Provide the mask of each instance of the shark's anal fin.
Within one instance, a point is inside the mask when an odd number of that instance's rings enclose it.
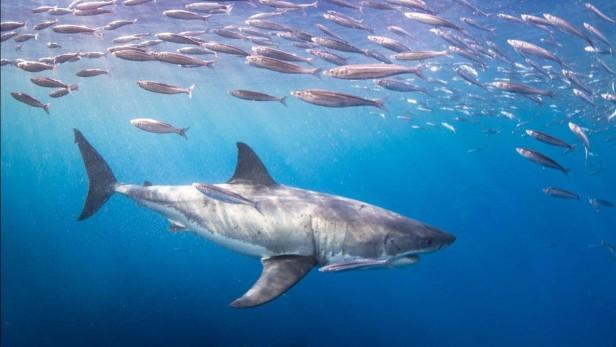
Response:
[[[262,162],[253,150],[246,144],[239,142],[237,143],[238,155],[237,162],[235,171],[233,175],[229,180],[228,183],[233,184],[248,184],[269,186],[273,186],[277,185],[270,175]]]
[[[286,255],[262,258],[263,269],[259,278],[252,288],[241,297],[232,302],[229,306],[237,308],[248,308],[264,304],[276,298],[285,292],[298,282],[300,279],[316,265],[316,259],[312,256]]]

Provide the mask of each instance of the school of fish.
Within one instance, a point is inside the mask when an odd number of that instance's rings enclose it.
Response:
[[[590,3],[572,3],[581,15],[573,21],[555,13],[518,13],[503,5],[467,0],[364,0],[322,0],[311,2],[271,0],[193,2],[153,0],[66,1],[55,0],[59,3],[31,8],[27,20],[10,18],[12,13],[2,13],[1,32],[2,52],[1,67],[24,70],[23,76],[39,88],[50,88],[49,97],[55,99],[78,93],[82,88],[98,88],[102,85],[78,80],[108,78],[113,82],[113,66],[121,60],[134,64],[158,62],[176,66],[178,74],[189,74],[192,68],[216,69],[217,62],[226,59],[244,59],[246,75],[254,69],[267,69],[274,79],[279,74],[296,74],[298,89],[288,90],[288,95],[273,95],[263,90],[248,90],[239,85],[226,96],[254,102],[277,102],[292,110],[295,105],[287,97],[319,107],[373,107],[384,117],[413,123],[412,128],[441,128],[456,134],[456,122],[479,122],[486,117],[502,118],[514,125],[513,135],[526,137],[513,150],[529,162],[567,174],[572,170],[558,162],[561,156],[578,156],[576,171],[595,170],[590,162],[599,156],[614,154],[593,152],[592,143],[597,141],[616,142],[614,127],[616,115],[616,62],[612,45],[616,30],[614,6],[602,9]],[[149,92],[168,95],[185,94],[190,98],[198,97],[194,90],[208,81],[195,80],[191,85],[177,85],[170,81],[136,80],[135,87]],[[542,191],[548,196],[576,201],[585,200],[597,211],[614,206],[606,197],[597,197],[559,187],[545,187]],[[152,118],[135,118],[129,122],[140,130],[160,134],[177,134],[187,139],[187,127],[181,128]],[[19,90],[11,90],[10,95],[17,101],[53,115],[51,104]],[[65,40],[84,39],[105,43],[105,51],[82,50],[61,52]],[[519,117],[522,107],[547,115],[544,128],[528,128],[529,119]],[[316,83],[326,79],[343,80],[354,90],[323,89]],[[238,203],[254,203],[202,185],[199,191]],[[64,74],[62,65],[86,60],[87,65],[73,76]],[[165,26],[160,32],[149,32],[139,27],[142,22],[151,21],[153,16]],[[44,45],[51,55],[44,57],[27,55],[26,45]],[[413,108],[402,114],[391,114],[386,104],[401,101]],[[450,113],[451,118],[438,122],[422,121],[423,114]],[[19,59],[9,59],[4,57],[8,49],[23,53]],[[573,57],[581,53],[589,57],[591,64],[582,64]],[[552,135],[552,129],[569,131],[567,139]],[[500,134],[501,129],[483,129],[486,135]],[[107,68],[95,67],[98,59],[105,59]],[[311,31],[298,24],[312,22]],[[545,154],[549,147],[563,151]],[[481,149],[475,148],[466,151],[473,154]]]

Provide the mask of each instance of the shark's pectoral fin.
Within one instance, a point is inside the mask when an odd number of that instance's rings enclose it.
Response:
[[[274,299],[284,293],[300,280],[310,269],[316,265],[316,259],[312,256],[286,255],[262,258],[263,269],[259,278],[252,288],[241,297],[232,302],[230,306],[237,308],[248,308],[264,304]]]

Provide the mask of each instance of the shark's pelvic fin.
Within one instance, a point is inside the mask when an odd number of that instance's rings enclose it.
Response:
[[[316,265],[316,259],[312,256],[286,255],[262,258],[263,269],[260,277],[250,290],[249,290],[241,297],[232,302],[230,306],[237,308],[248,308],[264,304],[274,299],[284,293],[299,281],[308,272]]]
[[[116,180],[111,170],[108,165],[102,157],[86,139],[79,130],[74,129],[75,143],[77,143],[82,156],[89,180],[89,188],[86,200],[82,211],[78,219],[80,221],[92,216],[113,194]]]
[[[249,184],[269,186],[275,186],[277,184],[269,174],[262,162],[253,150],[246,144],[239,142],[236,144],[238,151],[237,165],[233,176],[229,179],[228,183],[233,184]]]

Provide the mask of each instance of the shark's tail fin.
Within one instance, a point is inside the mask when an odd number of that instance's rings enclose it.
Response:
[[[108,165],[102,157],[90,143],[86,139],[79,130],[74,129],[75,143],[77,143],[83,159],[89,180],[89,187],[87,197],[82,211],[78,219],[80,221],[92,216],[113,194],[116,180],[111,170]]]

